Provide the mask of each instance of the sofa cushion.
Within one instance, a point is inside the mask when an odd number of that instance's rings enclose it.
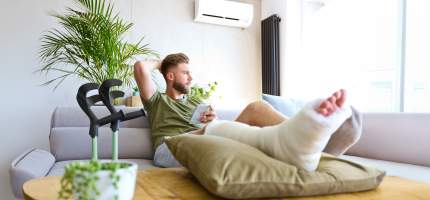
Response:
[[[57,161],[87,159],[91,158],[91,138],[88,133],[89,128],[85,127],[57,127],[51,129],[50,139],[51,151]],[[151,135],[149,129],[139,128],[121,128],[119,131],[119,158],[126,159],[152,159],[153,155]],[[109,127],[99,127],[98,146],[98,156],[102,159],[110,159],[111,157],[112,133]]]
[[[293,100],[295,99],[287,98],[283,98],[283,97],[266,94],[262,94],[262,99],[267,102],[271,105],[278,111],[285,115],[285,116],[290,117],[294,116],[306,103],[305,101]]]
[[[84,160],[67,160],[69,161],[64,161],[56,162],[51,169],[47,175],[48,176],[62,176],[64,173],[64,167],[68,164],[72,162],[79,161],[86,161]],[[120,159],[120,161],[126,161],[136,163],[138,166],[138,170],[142,170],[152,168],[156,168],[158,167],[154,166],[152,160],[140,159]],[[99,161],[110,161],[108,160],[103,160],[103,159]]]
[[[292,165],[279,161],[268,156],[257,149],[245,144],[229,139],[221,137],[206,135],[202,136],[194,135],[182,135],[173,137],[167,139],[166,143],[177,160],[192,173],[205,188],[214,194],[226,198],[232,198],[236,199],[299,196],[303,196],[340,193],[360,191],[372,189],[378,186],[384,176],[384,172],[378,170],[370,167],[365,167],[361,165],[327,155],[322,157],[316,172],[310,172],[299,169]]]

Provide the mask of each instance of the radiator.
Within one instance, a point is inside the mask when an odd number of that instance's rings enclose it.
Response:
[[[279,45],[280,47],[279,38],[279,23],[281,20],[277,15],[273,15],[261,21],[262,60],[262,92],[265,94],[276,95],[280,95],[280,54]]]

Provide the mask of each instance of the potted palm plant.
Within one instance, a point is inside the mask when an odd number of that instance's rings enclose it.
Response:
[[[143,38],[138,42],[134,44],[124,41],[124,35],[134,25],[123,20],[115,13],[113,4],[104,0],[74,0],[80,8],[67,8],[66,14],[52,14],[59,22],[62,28],[49,30],[41,39],[40,57],[43,65],[40,71],[47,73],[53,71],[60,72],[59,76],[44,83],[43,85],[56,84],[54,89],[58,87],[67,77],[74,76],[95,84],[100,85],[107,80],[114,79],[119,79],[127,86],[131,86],[133,78],[133,69],[130,63],[133,58],[138,55],[154,56],[158,57],[157,53],[149,48],[147,44],[143,44]],[[137,166],[131,163],[117,162],[117,151],[113,151],[112,162],[104,163],[97,160],[97,138],[92,141],[92,160],[88,162],[78,162],[69,164],[65,169],[65,173],[62,180],[62,187],[59,195],[59,199],[131,199],[134,189]],[[89,99],[82,102],[96,101],[98,98]],[[117,89],[121,84],[112,88]]]
[[[110,79],[118,79],[123,81],[125,86],[132,87],[133,73],[133,69],[130,62],[135,56],[140,55],[159,58],[157,53],[149,48],[147,44],[143,44],[143,36],[138,43],[134,44],[124,41],[124,34],[132,28],[133,24],[125,21],[113,12],[113,4],[104,0],[74,0],[80,8],[67,8],[66,14],[59,14],[55,13],[50,14],[57,19],[61,27],[50,30],[42,36],[39,55],[42,65],[40,71],[47,73],[53,71],[60,73],[60,75],[42,84],[43,85],[48,85],[56,82],[55,89],[69,76],[76,76],[89,82],[100,84],[105,80]]]

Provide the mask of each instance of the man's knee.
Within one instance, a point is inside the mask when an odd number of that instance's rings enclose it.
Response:
[[[257,101],[251,102],[250,105],[249,103],[245,109],[250,111],[251,112],[258,112],[262,110],[270,109],[271,107],[271,105],[264,101],[259,100]]]

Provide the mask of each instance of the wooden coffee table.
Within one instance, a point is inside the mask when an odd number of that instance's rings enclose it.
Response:
[[[182,168],[170,168],[166,169],[158,168],[148,169],[143,171],[139,171],[136,184],[134,196],[134,200],[140,200],[187,199],[203,199],[214,200],[221,199],[212,195],[204,189],[190,173]],[[50,176],[29,180],[23,186],[24,199],[28,200],[58,200],[58,191],[60,191],[61,185],[60,186],[61,176]],[[187,188],[198,189],[195,191],[182,193],[182,188]],[[179,194],[182,198],[177,198]]]
[[[23,186],[23,192],[25,200],[58,200],[58,193],[61,187],[60,183],[61,179],[61,176],[49,176],[47,177],[40,178],[27,181]],[[146,194],[141,185],[137,184],[136,186],[134,199],[139,200],[146,200],[148,195]]]
[[[214,196],[202,187],[198,182],[186,169],[180,168],[158,169],[150,169],[138,172],[134,200],[175,200],[198,199],[213,200],[222,198]],[[430,200],[430,184],[396,177],[388,176],[383,181],[377,189],[369,191],[331,195],[317,196],[297,198],[287,198],[290,200],[294,199],[307,200],[362,200],[366,199],[379,200]],[[56,176],[30,180],[24,184],[23,189],[25,199],[30,200],[56,200],[60,189],[60,181],[61,177]]]

